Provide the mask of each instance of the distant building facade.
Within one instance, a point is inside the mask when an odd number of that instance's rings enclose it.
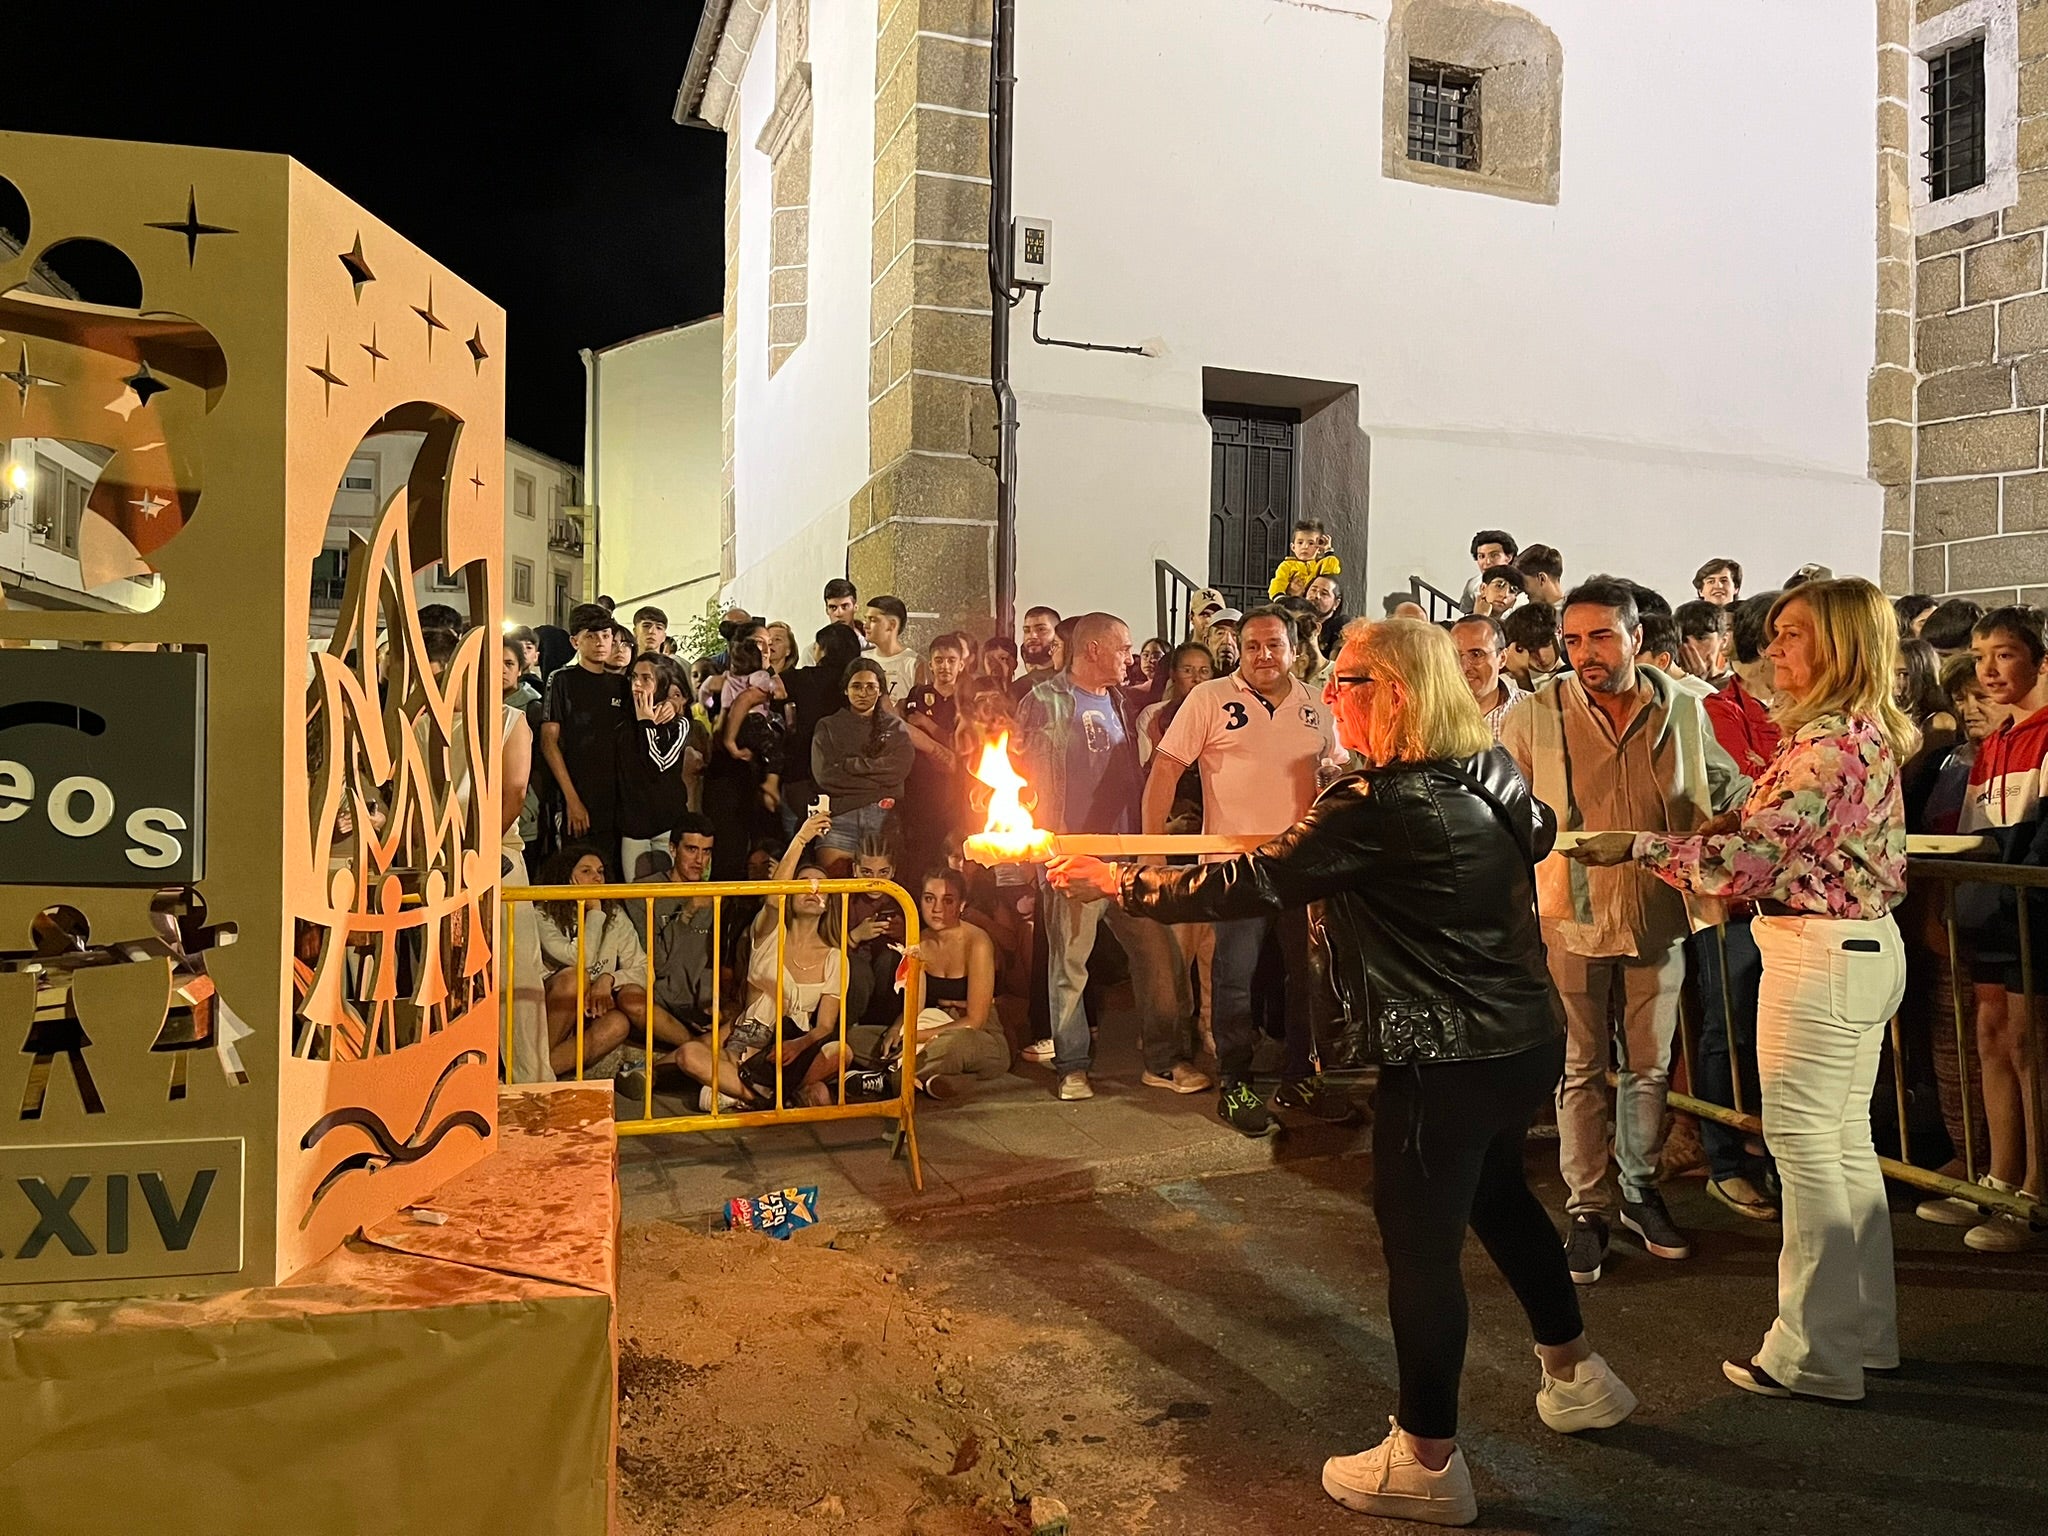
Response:
[[[584,599],[584,532],[578,468],[508,439],[503,484],[505,504],[505,609],[494,620],[515,625],[566,624],[569,610]],[[330,633],[345,590],[350,532],[367,536],[381,507],[403,486],[424,439],[418,433],[390,432],[366,437],[348,464],[336,494],[323,546],[312,573],[312,624],[316,640]],[[420,603],[446,604],[469,617],[465,583],[436,565],[418,573],[414,585]]]
[[[1969,596],[1984,603],[2048,601],[2048,460],[2043,453],[2043,415],[2048,403],[2048,276],[2044,276],[2044,238],[2048,238],[2048,7],[2029,0],[1897,0],[1880,5],[1880,272],[1879,363],[1871,385],[1872,471],[1885,485],[1886,584],[1893,590]]]
[[[1296,516],[1319,517],[1333,533],[1353,608],[1417,575],[1456,591],[1473,529],[1495,526],[1563,548],[1571,576],[1620,569],[1678,595],[1706,556],[1734,555],[1765,585],[1809,561],[1903,581],[1908,545],[1881,548],[1887,497],[1871,473],[1893,438],[1872,403],[1896,382],[1872,363],[1880,268],[1871,145],[1880,84],[1870,8],[1721,0],[1599,7],[1576,0],[1207,0],[1037,0],[1017,7],[1009,143],[990,136],[992,0],[735,0],[706,7],[677,112],[727,136],[721,576],[740,604],[802,615],[830,575],[903,596],[922,628],[989,623],[1004,555],[994,326],[1004,328],[1015,400],[1014,600],[1145,616],[1167,571],[1244,595],[1262,589]],[[991,203],[1003,182],[1015,213],[1051,221],[1043,292],[991,290]],[[1782,153],[1769,126],[1797,101],[1797,152]]]

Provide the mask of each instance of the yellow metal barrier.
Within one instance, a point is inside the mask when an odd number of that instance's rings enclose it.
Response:
[[[698,882],[659,881],[628,884],[505,887],[503,891],[504,1061],[512,1063],[517,954],[512,913],[517,903],[560,902],[577,904],[576,1080],[583,1079],[588,973],[584,951],[587,904],[644,902],[642,938],[646,964],[643,1044],[647,1059],[641,1116],[617,1121],[619,1135],[742,1130],[763,1125],[786,1125],[861,1118],[893,1120],[898,1153],[907,1153],[914,1188],[923,1189],[915,1126],[915,1051],[924,980],[917,956],[919,925],[916,904],[903,888],[891,881],[852,878],[819,880]],[[728,1111],[721,1080],[708,1085],[709,1112],[691,1115],[656,1116],[653,1105],[655,1068],[662,1055],[655,1038],[654,932],[657,902],[712,903],[710,944],[711,1000],[708,1039],[714,1079],[721,1079],[726,1063],[722,989],[719,984],[724,902],[729,896],[772,900],[810,894],[839,898],[839,973],[836,1102],[825,1105],[786,1105],[781,1059],[774,1074],[774,1108]],[[904,1047],[900,1092],[892,1098],[847,1104],[846,1083],[851,1054],[847,1034],[849,898],[858,894],[883,895],[894,901],[903,914],[907,958],[903,983],[902,1035]],[[782,1032],[787,921],[776,921],[775,1004],[770,1049],[780,1055],[788,1048]]]
[[[1946,858],[1909,859],[1909,879],[1942,884],[1942,926],[1945,931],[1958,1080],[1962,1101],[1962,1144],[1957,1148],[1966,1174],[1961,1180],[1912,1164],[1907,1092],[1906,1055],[1899,1017],[1891,1019],[1887,1043],[1896,1108],[1901,1158],[1879,1158],[1884,1175],[1901,1183],[2022,1217],[2037,1227],[2048,1227],[2048,1203],[2021,1191],[2003,1192],[1975,1182],[1983,1171],[1973,1129],[1969,1037],[1975,1026],[1966,1006],[1969,983],[1955,907],[1955,890],[1958,883],[1984,883],[2037,888],[2048,887],[2048,869]],[[1690,1093],[1670,1092],[1670,1106],[1761,1137],[1762,1118],[1744,1103],[1743,1072],[1728,972],[1725,931],[1716,929],[1717,955],[1722,977],[1723,1018],[1702,1021],[1702,1027],[1726,1030],[1733,1104],[1719,1105]],[[2030,1179],[2034,1189],[2048,1191],[2048,1146],[2044,1146],[2042,1018],[2035,1006],[2035,980],[2029,923],[2019,923],[2019,963],[2033,1045],[2022,1092],[2026,1134],[2037,1160]],[[1681,1012],[1681,1047],[1691,1087],[1699,1084],[1692,1023]],[[1909,966],[1920,951],[1909,933],[1904,938]]]

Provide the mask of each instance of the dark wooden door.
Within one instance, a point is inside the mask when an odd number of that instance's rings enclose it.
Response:
[[[1245,609],[1266,601],[1268,583],[1277,564],[1288,555],[1295,510],[1299,422],[1295,413],[1263,408],[1222,405],[1207,409],[1212,429],[1212,478],[1208,578],[1231,605]]]

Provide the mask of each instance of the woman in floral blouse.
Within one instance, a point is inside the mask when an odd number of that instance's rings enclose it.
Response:
[[[1589,837],[1568,855],[1596,865],[1636,860],[1682,891],[1757,903],[1754,931],[1764,961],[1756,1030],[1764,1131],[1784,1183],[1778,1317],[1753,1359],[1723,1363],[1730,1381],[1760,1395],[1861,1399],[1864,1372],[1898,1365],[1891,1232],[1868,1116],[1885,1030],[1903,995],[1906,963],[1891,909],[1904,893],[1907,836],[1898,771],[1915,746],[1916,730],[1891,699],[1897,625],[1888,602],[1870,582],[1848,579],[1813,581],[1784,594],[1770,611],[1771,644],[1784,744],[1740,813],[1692,838],[1622,832]]]

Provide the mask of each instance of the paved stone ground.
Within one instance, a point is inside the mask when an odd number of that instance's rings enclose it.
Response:
[[[1096,1100],[1060,1104],[1045,1070],[1028,1067],[967,1103],[930,1107],[919,1118],[927,1191],[915,1194],[878,1121],[728,1135],[621,1139],[626,1218],[709,1226],[727,1196],[816,1182],[824,1221],[840,1228],[888,1225],[915,1249],[922,1278],[967,1306],[1031,1324],[1035,1341],[991,1377],[1006,1415],[1031,1427],[1082,1532],[1188,1536],[1357,1531],[1374,1527],[1327,1502],[1316,1480],[1321,1458],[1378,1441],[1394,1403],[1394,1372],[1360,1131],[1301,1127],[1276,1142],[1247,1142],[1215,1119],[1213,1094],[1180,1097],[1138,1085],[1136,1060],[1111,1040],[1096,1076]],[[1593,1340],[1639,1392],[1641,1413],[1619,1430],[1569,1440],[1542,1429],[1532,1410],[1535,1370],[1519,1311],[1475,1243],[1467,1248],[1473,1330],[1461,1436],[1480,1486],[1483,1530],[1586,1536],[1639,1532],[1962,1533],[2002,1536],[2048,1531],[2048,1249],[2010,1258],[1971,1254],[1956,1231],[1917,1223],[1904,1193],[1895,1202],[1906,1370],[1852,1408],[1770,1402],[1728,1388],[1718,1362],[1753,1349],[1771,1315],[1777,1236],[1720,1209],[1690,1180],[1669,1187],[1674,1212],[1695,1237],[1698,1256],[1683,1265],[1652,1260],[1619,1237],[1607,1277],[1584,1297]],[[1530,1169],[1551,1208],[1561,1207],[1553,1142],[1531,1140]]]
[[[862,1227],[954,1209],[1080,1196],[1102,1189],[1147,1185],[1169,1178],[1251,1170],[1357,1150],[1364,1132],[1307,1125],[1276,1141],[1249,1141],[1217,1119],[1215,1091],[1185,1096],[1141,1085],[1139,1063],[1119,1021],[1107,1028],[1092,1101],[1062,1102],[1053,1097],[1050,1069],[1025,1064],[968,1099],[940,1105],[921,1098],[916,1119],[925,1184],[922,1195],[912,1188],[907,1161],[889,1157],[889,1122],[861,1120],[730,1133],[620,1137],[620,1176],[627,1223],[661,1219],[696,1226],[715,1218],[727,1199],[791,1185],[819,1185],[822,1219],[838,1227]],[[656,1113],[688,1113],[680,1101],[656,1098]],[[638,1104],[620,1104],[620,1115],[638,1115]]]
[[[1777,1230],[1741,1222],[1689,1182],[1672,1186],[1672,1207],[1697,1240],[1694,1261],[1660,1262],[1618,1241],[1608,1276],[1584,1296],[1591,1338],[1640,1395],[1639,1415],[1617,1430],[1569,1439],[1543,1429],[1532,1410],[1536,1373],[1520,1311],[1474,1241],[1466,1250],[1473,1319],[1460,1436],[1480,1487],[1482,1530],[1593,1535],[1614,1532],[1970,1533],[1975,1536],[2048,1531],[2048,1250],[2011,1258],[1971,1254],[1954,1231],[1919,1224],[1902,1196],[1896,1214],[1905,1369],[1855,1406],[1773,1402],[1738,1392],[1720,1378],[1720,1359],[1752,1350],[1771,1311]],[[1379,1441],[1394,1403],[1394,1360],[1383,1308],[1384,1273],[1364,1195],[1369,1161],[1343,1157],[1228,1178],[1185,1179],[1068,1204],[932,1217],[908,1227],[926,1274],[955,1304],[992,1309],[1034,1324],[1040,1340],[1002,1365],[1010,1409],[1036,1429],[1079,1533],[1142,1531],[1153,1536],[1418,1530],[1366,1521],[1328,1502],[1317,1482],[1321,1459]],[[1530,1166],[1548,1204],[1560,1205],[1553,1144],[1531,1141]]]

